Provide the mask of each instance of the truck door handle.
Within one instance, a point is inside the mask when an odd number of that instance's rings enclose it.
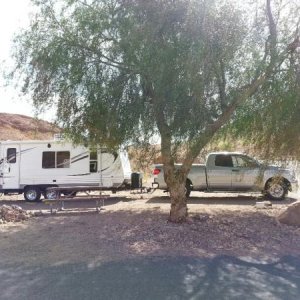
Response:
[[[240,171],[236,169],[232,169],[232,172],[238,172]]]

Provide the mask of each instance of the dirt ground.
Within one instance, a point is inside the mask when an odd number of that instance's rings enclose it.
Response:
[[[27,210],[40,212],[40,216],[31,218],[21,223],[8,223],[0,225],[0,261],[11,265],[20,264],[24,266],[53,265],[87,262],[91,267],[109,261],[116,261],[126,258],[132,258],[150,256],[172,256],[212,257],[218,255],[226,255],[270,261],[286,255],[298,256],[300,252],[300,228],[278,224],[275,218],[287,205],[297,200],[294,194],[282,202],[273,202],[272,208],[264,209],[255,208],[255,202],[264,200],[258,194],[209,194],[194,192],[188,203],[190,218],[187,224],[174,224],[167,222],[170,205],[168,196],[156,190],[153,194],[145,194],[141,195],[125,193],[111,194],[105,201],[104,205],[98,213],[95,209],[95,200],[84,199],[65,202],[65,210],[50,215],[49,205],[42,203],[26,203],[21,196],[1,196],[0,204],[16,204]]]

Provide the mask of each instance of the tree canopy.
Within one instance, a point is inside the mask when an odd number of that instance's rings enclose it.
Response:
[[[244,145],[252,145],[252,148],[263,158],[272,160],[277,159],[285,160],[288,159],[300,159],[300,57],[299,52],[295,52],[291,56],[289,60],[285,61],[283,66],[272,80],[266,83],[259,94],[249,100],[241,107],[237,110],[234,121],[223,131],[231,136],[244,141]]]
[[[98,0],[34,0],[37,12],[29,29],[16,38],[16,70],[22,74],[24,92],[32,92],[35,105],[56,105],[58,119],[75,141],[83,137],[92,143],[106,144],[111,147],[141,139],[147,140],[155,134],[160,136],[165,179],[169,187],[174,215],[173,220],[180,221],[186,217],[186,200],[184,196],[185,182],[192,163],[201,150],[221,128],[227,125],[233,134],[250,136],[255,141],[257,129],[267,134],[269,129],[273,137],[274,127],[284,128],[287,120],[282,109],[282,118],[275,124],[274,111],[270,107],[285,107],[286,102],[291,101],[287,114],[293,106],[293,101],[299,110],[299,90],[293,87],[299,83],[298,36],[299,18],[288,11],[299,11],[297,3],[267,0],[241,5],[240,1],[204,0]],[[176,153],[182,143],[188,147],[182,167],[177,170],[174,165]],[[264,121],[271,125],[264,128]]]

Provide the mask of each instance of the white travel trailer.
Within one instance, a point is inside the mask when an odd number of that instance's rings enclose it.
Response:
[[[83,146],[73,146],[70,142],[62,141],[50,140],[52,141],[4,141],[0,142],[0,192],[5,194],[18,193],[24,193],[25,200],[30,201],[38,201],[42,195],[46,198],[50,198],[46,189],[50,187],[66,187],[79,186],[111,188],[112,190],[130,186],[131,174],[131,170],[129,160],[126,152],[121,151],[113,153],[101,148],[92,150]]]

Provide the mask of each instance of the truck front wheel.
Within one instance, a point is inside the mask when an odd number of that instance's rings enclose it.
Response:
[[[269,198],[275,200],[283,200],[285,197],[287,193],[287,189],[286,185],[282,179],[281,181],[275,180],[270,180],[266,185],[266,193]]]
[[[39,188],[40,187],[31,186],[30,187],[26,187],[24,191],[24,197],[26,201],[30,202],[34,202],[39,201],[41,196],[41,192]]]

